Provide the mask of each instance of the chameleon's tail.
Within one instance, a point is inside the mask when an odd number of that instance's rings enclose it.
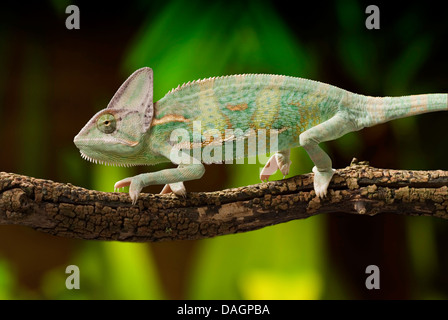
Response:
[[[438,111],[448,110],[448,94],[422,94],[420,95],[414,95],[399,97],[378,97],[358,96],[358,103],[360,103],[365,117],[362,124],[363,127],[371,126],[399,118],[403,118],[419,114]]]

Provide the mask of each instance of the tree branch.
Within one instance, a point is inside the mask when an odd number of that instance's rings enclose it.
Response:
[[[312,173],[283,180],[213,192],[188,193],[186,198],[168,195],[141,194],[137,205],[132,205],[128,193],[109,193],[89,190],[71,185],[9,173],[0,172],[0,225],[25,225],[40,231],[64,237],[103,240],[134,241],[139,242],[169,240],[198,239],[233,233],[248,231],[296,219],[301,219],[322,213],[339,212],[364,215],[374,215],[378,213],[395,213],[407,215],[425,215],[448,219],[448,171],[420,171],[377,169],[355,159],[350,166],[337,171],[329,188],[329,195],[324,201],[317,198],[313,190]]]

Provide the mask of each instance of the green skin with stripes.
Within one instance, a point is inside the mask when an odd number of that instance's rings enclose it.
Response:
[[[218,77],[194,81],[172,90],[160,100],[153,104],[153,70],[146,67],[136,71],[123,83],[106,108],[95,114],[75,138],[74,142],[79,149],[83,158],[98,163],[123,166],[150,165],[171,161],[179,167],[139,175],[118,181],[115,185],[115,190],[129,185],[129,193],[134,205],[143,187],[151,185],[165,185],[161,193],[173,192],[183,196],[187,193],[182,182],[201,178],[205,170],[203,163],[228,161],[237,157],[246,157],[256,155],[258,149],[251,147],[261,130],[265,130],[267,138],[272,131],[278,135],[275,153],[267,162],[260,175],[261,180],[266,180],[279,169],[284,176],[288,174],[290,165],[290,149],[301,146],[306,150],[314,164],[314,187],[316,195],[321,198],[326,196],[328,186],[334,173],[330,157],[319,147],[319,143],[339,138],[347,133],[395,119],[428,112],[448,110],[448,94],[427,94],[398,97],[372,97],[356,94],[324,83],[295,77],[261,74],[248,74]],[[228,142],[244,141],[247,145],[240,154],[227,148],[235,149],[236,142],[229,148]],[[200,156],[212,146],[215,156],[208,160]],[[186,138],[173,137],[173,132],[187,133]],[[228,135],[232,130],[243,134]],[[222,160],[216,148],[221,148]]]

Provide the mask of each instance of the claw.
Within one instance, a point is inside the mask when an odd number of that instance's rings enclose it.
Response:
[[[130,189],[129,194],[132,201],[132,203],[134,206],[137,202],[140,191],[133,190],[131,191]]]
[[[289,159],[289,162],[282,165],[280,169],[281,173],[283,174],[283,178],[284,178],[289,174],[290,166],[292,162]]]
[[[123,187],[129,186],[129,194],[132,201],[132,204],[135,205],[138,199],[138,197],[143,187],[142,183],[141,182],[138,178],[134,177],[130,177],[119,181],[115,183],[114,188],[120,189],[121,188],[125,188]]]

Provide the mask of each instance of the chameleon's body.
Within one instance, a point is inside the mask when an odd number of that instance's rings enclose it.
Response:
[[[334,172],[329,156],[317,145],[321,142],[336,139],[347,133],[394,119],[432,111],[448,110],[448,94],[430,94],[399,97],[376,98],[355,94],[328,84],[299,78],[275,75],[253,74],[228,76],[200,80],[185,84],[171,91],[155,104],[152,100],[152,69],[142,68],[131,75],[114,96],[108,107],[95,115],[75,138],[75,142],[84,157],[90,160],[118,165],[149,165],[165,162],[177,163],[179,167],[140,175],[117,182],[116,188],[130,185],[130,195],[135,204],[142,187],[154,184],[166,184],[163,193],[171,191],[181,195],[186,193],[182,181],[200,178],[204,172],[203,162],[227,162],[238,155],[246,157],[257,154],[257,149],[249,146],[254,141],[250,137],[265,129],[268,142],[271,132],[278,132],[278,152],[269,159],[261,174],[261,179],[265,180],[278,169],[286,176],[290,167],[289,149],[300,146],[304,147],[314,163],[314,185],[317,196],[324,197]],[[209,161],[201,157],[206,147],[222,147],[222,157],[216,157]],[[226,153],[227,144],[235,140],[247,142],[242,155],[236,152],[236,143],[231,144],[233,151]],[[177,129],[188,135],[174,150],[173,133]],[[182,161],[172,155],[180,153],[172,150],[182,151],[184,157]],[[242,135],[229,135],[229,132],[242,132]]]

